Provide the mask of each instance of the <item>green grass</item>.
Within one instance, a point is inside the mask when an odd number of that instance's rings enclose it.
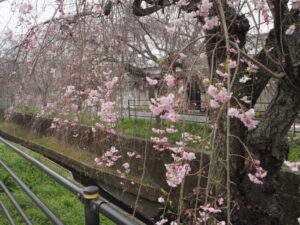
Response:
[[[12,135],[26,140],[37,144],[67,156],[75,160],[79,161],[88,165],[95,168],[100,169],[96,164],[94,160],[96,157],[100,157],[97,154],[80,148],[76,146],[68,144],[60,140],[54,136],[44,136],[42,137],[16,124],[12,123],[8,123],[0,123],[0,129]],[[115,169],[111,168],[101,168],[101,170],[115,175],[119,175]],[[135,182],[140,182],[140,178],[134,176],[128,175],[127,179],[128,178]],[[152,185],[150,181],[144,178],[143,184],[147,186],[148,185]]]
[[[297,139],[295,140],[289,140],[288,142],[290,147],[289,151],[288,160],[292,162],[295,162],[300,161],[300,135],[296,135]]]
[[[84,212],[83,205],[76,197],[76,196],[64,188],[47,175],[39,170],[31,164],[7,147],[0,143],[0,158],[21,178],[24,183],[28,185],[31,189],[66,225],[84,225]],[[37,225],[48,225],[52,224],[49,220],[32,201],[21,189],[2,167],[0,170],[0,178],[6,185],[33,223]],[[25,151],[63,176],[70,179],[71,178],[70,173],[38,154],[31,152],[28,150],[23,150]],[[24,224],[21,218],[1,189],[0,190],[0,198],[6,206],[17,224]],[[0,224],[5,225],[9,224],[1,209],[0,210]],[[101,216],[102,224],[112,225],[115,224],[103,216]]]
[[[27,114],[32,115],[37,115],[40,111],[40,109],[39,108],[31,107],[19,106],[21,107],[18,107],[16,111],[18,112]]]
[[[187,132],[190,134],[199,136],[203,139],[207,139],[207,138],[211,131],[211,128],[202,124],[188,121],[180,121],[176,123],[173,123],[169,121],[165,121],[157,125],[155,121],[151,120],[139,119],[120,119],[117,124],[117,128],[118,132],[126,134],[143,138],[148,138],[156,136],[160,136],[152,131],[152,127],[157,128],[164,129],[164,127],[173,125],[179,132],[169,134],[168,132],[163,135],[169,138],[168,139],[173,145],[177,141],[181,141],[181,133]],[[208,140],[201,143],[190,143],[187,147],[197,148],[201,148],[207,144]]]

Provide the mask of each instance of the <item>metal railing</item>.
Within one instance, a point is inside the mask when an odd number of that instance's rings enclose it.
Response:
[[[180,107],[175,108],[177,112],[179,112],[180,117],[179,120],[183,120],[188,121],[200,123],[208,123],[208,117],[209,111],[208,102],[202,101],[190,101],[186,108]],[[129,119],[146,119],[151,120],[155,119],[149,107],[151,104],[150,100],[145,100],[129,99],[127,104],[127,111],[128,109],[127,115]],[[260,120],[263,116],[267,108],[270,103],[268,102],[257,102],[255,106],[255,112],[257,113],[256,120]],[[294,133],[300,133],[300,112],[291,127],[291,131]],[[205,117],[206,119],[199,120],[200,117],[204,118]]]
[[[197,101],[189,101],[188,105],[184,107],[175,107],[175,110],[181,115],[179,119],[180,120],[185,120],[193,122],[204,122],[202,121],[197,121],[197,119],[193,119],[199,116],[206,116],[207,114],[208,108],[208,104],[207,102]],[[136,118],[145,119],[153,119],[155,118],[149,108],[150,104],[151,106],[150,100],[141,100],[129,99],[127,103],[127,110],[128,118],[131,119],[138,119]],[[185,118],[188,117],[188,119]]]
[[[75,194],[84,205],[85,225],[99,225],[100,221],[99,218],[99,214],[102,214],[117,224],[124,225],[139,225],[144,224],[136,219],[132,216],[128,215],[124,212],[108,203],[106,200],[99,196],[99,188],[96,186],[90,186],[83,188],[79,187],[73,183],[52,170],[8,141],[0,136],[0,141],[24,158],[43,172],[51,177],[65,188]],[[20,186],[23,190],[34,202],[49,219],[54,225],[64,225],[64,223],[44,204],[16,174],[0,159],[0,164]],[[2,181],[0,181],[0,186],[3,190],[21,217],[25,224],[30,225],[34,225],[27,216],[16,200]],[[5,215],[11,225],[16,225],[13,218],[6,207],[0,199],[0,208],[2,208]]]

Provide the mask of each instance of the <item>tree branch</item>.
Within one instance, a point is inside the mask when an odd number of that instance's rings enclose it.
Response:
[[[286,74],[283,72],[281,72],[278,74],[272,71],[264,65],[252,57],[250,56],[239,48],[234,42],[230,41],[231,46],[234,48],[238,51],[239,51],[242,56],[253,63],[258,66],[265,72],[271,76],[279,79],[285,76]]]
[[[157,5],[144,9],[141,7],[142,0],[135,0],[132,7],[133,10],[133,14],[137,16],[146,16],[158,11],[159,10],[163,8],[161,7],[163,6]]]

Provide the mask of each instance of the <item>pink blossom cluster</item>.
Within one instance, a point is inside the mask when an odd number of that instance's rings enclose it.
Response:
[[[84,93],[88,92],[88,96],[87,101],[86,99],[87,104],[91,106],[91,105],[99,103],[100,101],[101,94],[97,91],[99,90],[88,90]]]
[[[127,152],[128,157],[131,158],[135,156],[136,159],[138,159],[142,157],[141,155],[136,152]]]
[[[175,79],[173,75],[169,74],[168,74],[164,77],[164,81],[165,80],[168,87],[172,87],[175,86]]]
[[[168,138],[166,137],[158,138],[160,137],[151,137],[151,141],[152,141],[159,144],[163,143],[167,143],[168,142]]]
[[[213,207],[210,206],[210,204],[205,205],[207,206],[201,206],[200,208],[204,211],[211,213],[221,213],[221,211],[217,206]]]
[[[245,75],[243,77],[239,79],[240,84],[241,83],[245,83],[250,80],[251,80],[251,78]]]
[[[224,72],[221,72],[221,71],[217,69],[216,72],[218,75],[224,78],[228,78],[229,77],[228,73]]]
[[[250,72],[253,71],[257,70],[260,68],[258,66],[249,61],[246,61],[247,65],[248,63],[248,68],[247,68]]]
[[[112,146],[109,151],[108,151],[100,158],[96,158],[95,161],[98,166],[110,167],[113,166],[118,159],[122,157],[118,154],[119,150],[118,150],[113,146]]]
[[[259,0],[252,0],[252,1],[255,6],[256,10],[260,10],[264,19],[264,22],[268,24],[269,20],[269,16],[268,12],[270,12],[270,10],[267,4],[266,3],[266,2]]]
[[[214,16],[210,18],[206,17],[205,17],[204,21],[205,19],[205,25],[204,23],[203,29],[207,30],[211,30],[215,27],[219,25],[219,20],[217,16]]]
[[[101,5],[99,4],[94,4],[96,3],[92,4],[91,5],[92,16],[95,17],[103,16],[104,15],[104,11]]]
[[[153,86],[157,84],[159,82],[155,79],[151,79],[150,77],[146,77],[146,79],[149,84],[149,85]]]
[[[188,132],[183,132],[181,135],[184,142],[189,142],[196,143],[201,141],[201,137],[196,135],[189,134]]]
[[[67,86],[64,96],[65,97],[70,97],[75,91],[75,86],[69,85],[71,86]]]
[[[210,100],[210,104],[212,108],[218,108],[220,105],[220,103],[224,103],[228,102],[231,98],[232,97],[232,93],[228,93],[227,89],[224,87],[217,87],[213,85],[211,85],[208,87],[207,94],[210,95],[213,99]]]
[[[154,224],[157,225],[162,225],[168,222],[168,219],[162,219],[158,221]]]
[[[207,206],[200,206],[201,210],[199,212],[199,216],[201,216],[197,218],[197,223],[195,224],[202,224],[206,222],[210,217],[210,214],[214,214],[221,213],[221,211],[217,206],[213,207],[209,204],[205,205]],[[221,225],[226,224],[225,221],[220,221],[222,222],[217,223],[217,225]]]
[[[192,152],[180,151],[181,152],[177,151],[177,154],[172,153],[172,158],[173,156],[174,161],[180,162],[181,161],[190,161],[196,159],[195,153]]]
[[[284,161],[284,164],[289,167],[291,171],[296,172],[300,171],[299,170],[300,165],[300,161],[298,162],[296,162]]]
[[[170,36],[172,36],[176,30],[176,26],[172,25],[173,26],[166,26],[165,28],[167,32]]]
[[[180,0],[176,2],[176,5],[181,6],[185,6],[189,4],[189,0]]]
[[[182,182],[185,177],[190,171],[191,170],[190,165],[186,163],[184,164],[174,163],[170,163],[172,164],[165,164],[166,170],[166,174],[168,186],[175,187],[182,183]]]
[[[205,17],[209,15],[209,11],[211,8],[213,4],[214,3],[212,3],[208,0],[203,0],[201,4],[198,7],[200,11],[200,16],[205,16]]]
[[[103,122],[113,123],[116,122],[117,119],[116,114],[114,111],[114,108],[115,102],[108,101],[101,104],[101,109],[99,113],[98,111],[98,114]]]
[[[152,105],[151,103],[150,109],[154,115],[161,115],[159,116],[163,119],[167,119],[173,122],[177,122],[179,119],[179,115],[174,111],[174,107],[176,107],[177,106],[179,101],[176,99],[174,94],[171,93],[167,96],[163,96],[157,99],[158,100],[152,99],[151,98]]]
[[[49,128],[50,129],[56,129],[58,126],[61,120],[60,118],[53,118],[51,125]]]
[[[248,129],[252,129],[256,128],[256,124],[254,120],[253,119],[255,115],[255,110],[253,108],[248,110],[249,111],[243,112],[242,113],[239,109],[233,108],[229,108],[228,110],[228,114],[230,117],[234,117],[239,118]]]
[[[254,162],[254,166],[256,171],[255,173],[256,174],[248,173],[249,180],[256,184],[263,184],[262,180],[265,176],[266,178],[267,172],[260,166],[260,162],[259,160],[255,160]]]
[[[125,178],[128,173],[129,175],[130,171],[130,164],[126,162],[127,163],[125,163],[122,165],[121,170],[117,170],[118,175],[119,174],[121,178]]]
[[[162,129],[151,128],[153,129],[151,130],[155,133],[160,134],[164,134],[166,131]]]
[[[30,12],[33,8],[34,7],[30,4],[25,3],[21,3],[19,7],[19,12],[22,14],[26,14],[30,13]]]
[[[105,85],[106,88],[110,90],[110,89],[114,89],[113,88],[118,81],[118,77],[114,77],[110,80],[106,81],[104,85]]]

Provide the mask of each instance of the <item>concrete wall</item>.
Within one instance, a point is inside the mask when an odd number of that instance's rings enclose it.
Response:
[[[120,178],[117,174],[81,165],[80,162],[56,154],[54,160],[63,163],[69,167],[79,170],[79,173],[90,173],[92,178],[96,180],[98,184],[112,190],[119,198],[128,201],[128,205],[134,205],[134,198],[123,194],[126,192],[133,196],[137,194],[139,189],[143,166],[143,160],[146,160],[145,180],[147,184],[142,184],[141,198],[145,202],[142,211],[148,210],[149,215],[154,216],[158,211],[153,210],[159,206],[156,201],[161,194],[160,189],[170,190],[165,180],[165,170],[164,163],[172,161],[170,154],[153,150],[151,142],[145,139],[132,137],[120,134],[116,135],[110,135],[109,139],[104,131],[92,132],[90,127],[82,125],[75,126],[67,126],[60,131],[57,135],[62,140],[73,145],[78,145],[88,151],[96,152],[101,155],[108,150],[112,142],[118,148],[125,159],[127,151],[136,151],[144,157],[139,160],[131,161],[131,176],[124,179]],[[280,183],[279,199],[284,208],[282,219],[286,225],[297,225],[297,219],[300,215],[300,198],[299,193],[300,177],[299,173],[294,173],[286,171],[282,171],[280,175]],[[51,124],[51,119],[39,118],[34,118],[33,116],[16,113],[11,119],[13,122],[42,135],[50,135],[48,128]],[[191,174],[199,170],[199,158],[203,157],[203,175],[206,176],[210,153],[198,151],[196,153],[197,159],[191,163],[192,170]],[[189,194],[197,185],[197,177],[193,176],[187,176],[184,188],[184,196],[189,198]],[[179,188],[173,188],[171,196],[174,201],[178,200],[179,196]],[[119,183],[123,180],[128,183],[134,180],[134,185],[129,185],[125,191],[123,186]],[[51,151],[35,145],[29,144],[33,148],[42,148],[41,153],[47,152],[48,158]],[[74,128],[79,135],[75,139],[73,136]],[[205,186],[206,181],[203,177],[201,180],[202,187]],[[116,168],[120,167],[123,162],[117,163]],[[197,151],[193,149],[189,151]],[[28,142],[22,141],[26,144]]]

